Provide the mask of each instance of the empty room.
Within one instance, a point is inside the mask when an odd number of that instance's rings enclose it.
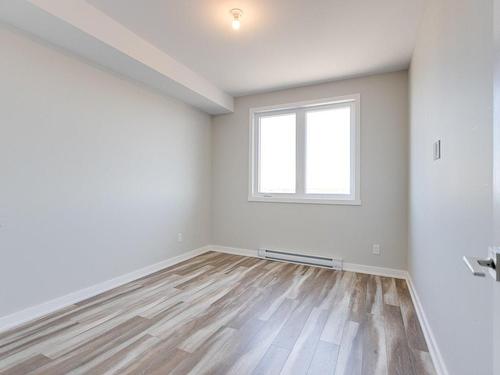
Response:
[[[500,375],[500,0],[0,0],[0,375],[124,374],[345,375]]]

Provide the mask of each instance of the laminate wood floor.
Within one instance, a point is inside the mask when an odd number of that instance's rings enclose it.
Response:
[[[322,374],[417,375],[434,374],[434,368],[405,281],[395,279],[264,260],[239,256],[210,252],[79,303],[0,335],[0,374]]]

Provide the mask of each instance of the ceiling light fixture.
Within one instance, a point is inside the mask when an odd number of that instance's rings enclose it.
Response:
[[[233,18],[232,24],[232,28],[235,30],[239,30],[241,25],[240,24],[240,18],[242,17],[243,13],[244,12],[240,9],[236,8],[230,10],[230,14],[232,14]]]

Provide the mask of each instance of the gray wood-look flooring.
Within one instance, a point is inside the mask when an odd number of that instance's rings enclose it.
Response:
[[[434,368],[405,281],[395,279],[264,260],[233,255],[209,252],[64,309],[0,335],[0,374],[302,374],[381,374],[416,375],[434,374]]]

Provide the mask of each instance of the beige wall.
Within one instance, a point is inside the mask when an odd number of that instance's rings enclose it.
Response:
[[[450,375],[492,374],[492,280],[485,278],[474,278],[466,269],[462,261],[462,255],[486,257],[488,247],[491,243],[492,167],[492,2],[472,0],[430,0],[420,30],[411,66],[411,98],[410,215],[409,270]],[[432,145],[439,138],[442,143],[442,160],[432,161]]]
[[[398,72],[305,87],[237,98],[235,102],[235,113],[213,117],[213,244],[252,249],[263,247],[292,250],[322,255],[342,257],[345,261],[368,265],[406,269],[407,239],[407,127],[408,121],[407,72]],[[361,206],[320,205],[248,202],[248,184],[249,108],[331,97],[355,93],[361,93]],[[380,244],[383,252],[380,256],[372,255],[371,246],[374,242]]]
[[[14,312],[127,273],[209,243],[210,239],[210,222],[211,128],[210,117],[186,105],[156,94],[71,56],[0,25],[0,254],[0,316]],[[184,242],[177,243],[177,232],[184,232]]]

